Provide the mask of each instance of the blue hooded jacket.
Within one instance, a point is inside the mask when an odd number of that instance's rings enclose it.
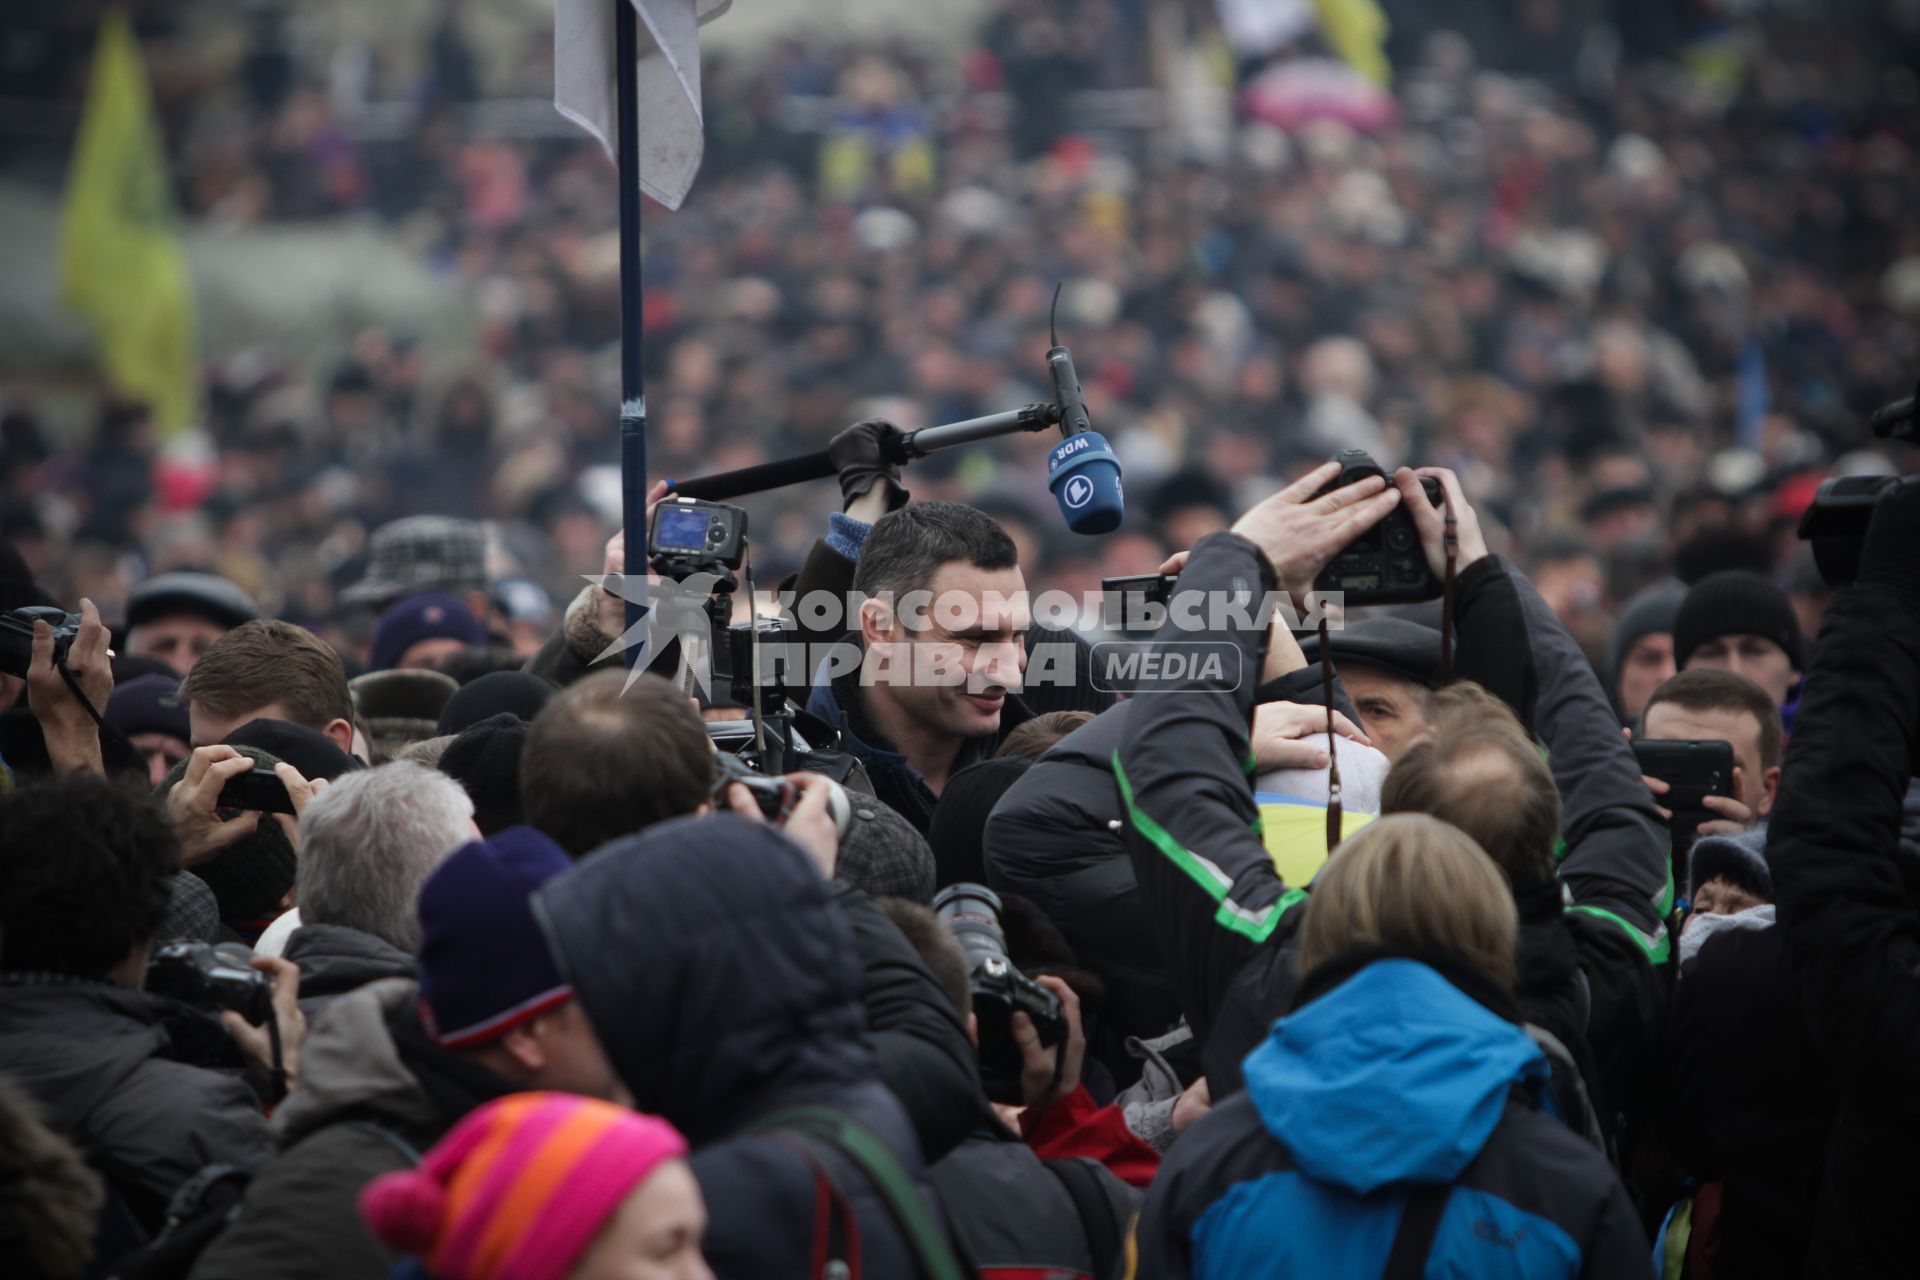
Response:
[[[1413,1186],[1451,1185],[1423,1274],[1488,1280],[1647,1274],[1647,1246],[1616,1178],[1599,1153],[1544,1111],[1550,1066],[1525,1032],[1435,969],[1411,958],[1378,959],[1274,1025],[1268,1039],[1245,1060],[1246,1091],[1217,1109],[1178,1144],[1150,1195],[1138,1231],[1142,1276],[1379,1278]]]

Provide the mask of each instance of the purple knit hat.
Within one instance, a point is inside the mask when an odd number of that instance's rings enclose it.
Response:
[[[533,891],[574,864],[547,835],[519,825],[459,848],[432,873],[421,889],[418,906],[421,930],[417,959],[421,1016],[426,1032],[443,1048],[460,1049],[484,1043],[572,998],[572,991],[561,975],[529,906]]]

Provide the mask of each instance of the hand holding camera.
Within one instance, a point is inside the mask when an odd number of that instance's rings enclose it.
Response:
[[[1449,506],[1454,517],[1456,552],[1455,569],[1457,574],[1489,553],[1475,512],[1467,502],[1456,474],[1449,469],[1434,467],[1411,469],[1402,467],[1395,472],[1393,482],[1403,496],[1403,507],[1412,518],[1429,569],[1436,578],[1444,577],[1446,553],[1446,518]],[[1423,495],[1423,484],[1429,481],[1438,483],[1444,505],[1436,506],[1430,501],[1415,501]]]
[[[1025,1106],[1038,1111],[1073,1092],[1079,1086],[1086,1053],[1086,1041],[1081,1018],[1079,997],[1067,983],[1054,975],[1042,974],[1032,980],[1058,997],[1065,1025],[1065,1040],[1052,1044],[1044,1043],[1039,1028],[1024,1010],[1013,1013],[1008,1026],[1021,1055],[1021,1091]]]
[[[754,773],[734,756],[716,752],[716,766],[721,772],[714,791],[729,810],[752,821],[776,824],[804,850],[825,879],[832,879],[837,865],[840,841],[851,815],[851,805],[838,783],[822,774],[802,771],[771,779]]]
[[[150,959],[144,984],[147,991],[217,1015],[245,1060],[266,1076],[274,1102],[285,1096],[297,1077],[299,1055],[306,1031],[306,1020],[298,1004],[300,972],[296,965],[280,957],[251,957],[241,945],[176,942],[160,948]]]
[[[1298,604],[1314,586],[1324,567],[1366,531],[1372,529],[1400,503],[1402,493],[1389,485],[1379,468],[1347,484],[1329,488],[1342,474],[1342,463],[1337,460],[1323,464],[1250,509],[1231,527],[1233,532],[1249,539],[1266,554],[1280,580],[1280,586]]]
[[[41,726],[49,755],[57,772],[85,771],[104,772],[96,718],[104,709],[113,688],[109,634],[91,600],[82,600],[79,615],[62,615],[58,610],[37,608],[17,611],[7,616],[16,650],[21,622],[26,624],[28,659],[21,673],[26,677],[28,704]]]
[[[221,794],[231,779],[254,768],[254,761],[227,744],[215,744],[194,749],[182,780],[171,788],[166,797],[166,811],[182,849],[181,866],[186,869],[205,861],[255,831],[260,815],[258,810],[241,811],[237,816],[222,817]]]

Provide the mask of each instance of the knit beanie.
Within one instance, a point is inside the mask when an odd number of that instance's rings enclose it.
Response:
[[[485,674],[460,687],[450,697],[439,714],[436,735],[457,734],[478,723],[505,712],[530,722],[558,687],[554,682],[529,672],[498,671]]]
[[[468,1115],[428,1152],[418,1168],[382,1175],[361,1191],[359,1209],[374,1234],[396,1252],[419,1259],[437,1280],[559,1280],[569,1274],[628,1196],[665,1162],[685,1155],[687,1144],[670,1124],[596,1099],[561,1093],[520,1093],[491,1101]]]
[[[987,821],[998,802],[1025,773],[1032,763],[1021,757],[1010,756],[985,760],[954,773],[944,789],[929,828],[928,841],[933,851],[937,885],[944,886],[962,882],[985,883],[984,842]]]
[[[1736,836],[1702,836],[1692,846],[1688,867],[1688,897],[1696,896],[1701,887],[1715,878],[1723,878],[1733,885],[1763,900],[1772,901],[1774,893],[1770,867],[1765,855],[1767,827],[1761,824]]]
[[[560,973],[529,903],[534,890],[573,865],[559,845],[530,827],[512,827],[488,839],[467,843],[450,855],[423,883],[417,904],[421,930],[417,954],[421,1019],[430,1037],[443,1048],[460,1049],[483,1043],[571,998],[571,989]]]
[[[381,615],[370,649],[369,670],[380,671],[393,668],[414,644],[433,639],[454,639],[467,646],[485,646],[488,634],[465,603],[454,596],[435,592],[424,592],[401,600]]]
[[[441,755],[437,768],[460,783],[466,789],[475,806],[475,821],[484,835],[492,835],[519,823],[521,815],[520,778],[522,755],[529,732],[527,721],[505,711],[478,722],[458,734]]]
[[[113,688],[102,716],[106,724],[126,735],[153,733],[169,735],[185,741],[191,738],[187,702],[178,696],[179,676],[154,674],[139,676]]]
[[[1623,663],[1638,641],[1650,635],[1672,632],[1680,609],[1689,592],[1685,584],[1676,579],[1665,579],[1642,590],[1629,600],[1617,620],[1612,638],[1611,661],[1613,684],[1617,688]]]
[[[1696,583],[1688,593],[1673,623],[1675,665],[1682,670],[1696,649],[1711,640],[1728,635],[1756,635],[1776,643],[1786,653],[1795,671],[1805,672],[1802,638],[1797,617],[1785,592],[1760,574],[1742,570],[1731,570],[1709,575]]]

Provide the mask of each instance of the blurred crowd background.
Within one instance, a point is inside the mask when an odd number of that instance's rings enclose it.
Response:
[[[943,29],[897,34],[877,21],[776,27],[735,0],[752,38],[707,49],[707,158],[683,211],[645,208],[645,333],[653,476],[690,476],[808,449],[868,415],[928,426],[1042,399],[1051,296],[1099,427],[1124,460],[1131,510],[1120,534],[1077,540],[1054,515],[1036,437],[944,455],[909,469],[914,495],[961,497],[1002,516],[1024,544],[1033,585],[1090,591],[1102,574],[1138,573],[1333,449],[1458,468],[1483,518],[1597,655],[1621,601],[1660,574],[1751,564],[1817,596],[1791,528],[1824,475],[1914,467],[1911,450],[1871,439],[1863,417],[1920,379],[1920,5],[1916,0],[1388,2],[1387,84],[1336,55],[1340,39],[1295,0],[1028,0],[943,7]],[[385,520],[430,511],[489,520],[498,576],[527,579],[562,607],[617,522],[618,263],[615,171],[597,144],[552,113],[551,8],[504,0],[418,4],[406,40],[342,17],[366,6],[182,0],[129,5],[151,78],[204,325],[204,430],[171,434],[103,388],[46,274],[57,207],[103,5],[78,0],[10,10],[0,52],[0,222],[13,300],[0,305],[0,529],[58,597],[93,596],[108,617],[140,577],[181,566],[213,568],[352,651],[371,626],[335,596],[363,570],[366,535]],[[796,567],[838,496],[819,484],[750,499],[759,581]],[[524,590],[515,606],[536,622],[545,604]]]

